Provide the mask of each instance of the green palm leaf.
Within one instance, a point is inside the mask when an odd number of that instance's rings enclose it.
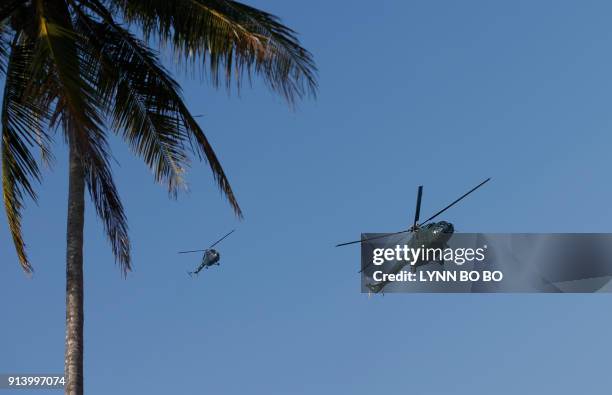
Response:
[[[124,130],[124,136],[134,150],[142,156],[155,173],[156,179],[167,183],[172,194],[176,194],[176,187],[182,185],[182,173],[188,162],[184,154],[187,145],[192,146],[200,158],[205,158],[210,165],[214,178],[239,217],[242,213],[221,165],[215,153],[202,130],[190,113],[181,96],[179,86],[159,63],[155,54],[148,49],[145,44],[110,19],[105,19],[104,23],[97,23],[80,13],[79,18],[83,20],[81,25],[90,42],[97,42],[96,54],[91,57],[99,59],[102,71],[101,80],[97,85],[102,93],[111,104],[115,129]]]
[[[21,211],[23,207],[25,195],[36,201],[36,194],[30,180],[40,181],[41,177],[40,171],[30,147],[39,146],[44,155],[49,155],[48,150],[49,139],[43,128],[44,122],[48,118],[44,108],[40,107],[36,101],[27,99],[25,94],[30,83],[29,74],[34,46],[32,42],[20,36],[15,38],[10,51],[10,57],[8,61],[1,114],[2,132],[2,145],[1,149],[2,167],[2,184],[3,198],[9,226],[20,263],[24,270],[29,273],[33,270],[26,254],[21,225]]]
[[[291,103],[306,94],[315,94],[317,84],[315,77],[316,68],[312,59],[312,55],[299,44],[294,31],[281,24],[277,17],[235,1],[205,0],[109,0],[115,10],[121,13],[124,19],[142,30],[146,38],[154,38],[163,45],[170,47],[175,53],[175,58],[187,65],[198,67],[207,61],[208,67],[200,70],[209,70],[212,81],[217,84],[223,79],[228,86],[234,77],[238,84],[244,75],[260,74],[270,87],[281,94]],[[98,0],[90,0],[98,5],[97,10],[101,6]]]

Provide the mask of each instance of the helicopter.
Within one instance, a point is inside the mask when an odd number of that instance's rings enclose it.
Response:
[[[201,270],[206,269],[210,267],[215,265],[219,266],[220,254],[217,250],[213,249],[214,245],[215,246],[230,235],[236,230],[234,229],[225,235],[215,242],[209,247],[207,249],[201,250],[179,251],[178,254],[185,254],[199,252],[203,252],[202,260],[199,266],[193,271],[187,272],[190,277],[193,277],[194,273],[197,277]]]
[[[488,178],[439,211],[434,214],[423,222],[419,223],[421,203],[423,191],[423,185],[419,186],[417,192],[416,208],[413,224],[410,228],[401,231],[344,243],[335,245],[339,247],[379,239],[401,234],[408,233],[413,234],[407,244],[408,248],[446,248],[448,242],[454,232],[454,227],[452,223],[444,221],[429,223],[440,215],[492,179]],[[377,281],[377,282],[365,284],[372,293],[379,293],[390,281]],[[388,272],[390,274],[397,274],[408,262],[406,261],[397,261]],[[418,267],[432,262],[422,260],[418,260],[411,265],[411,271],[415,273]],[[361,273],[374,263],[370,262],[358,272]],[[440,261],[439,264],[444,266],[444,261]]]

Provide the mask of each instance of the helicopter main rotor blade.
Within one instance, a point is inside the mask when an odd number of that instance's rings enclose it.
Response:
[[[181,254],[192,253],[199,252],[203,252],[208,250],[191,250],[189,251],[180,251],[177,253]]]
[[[485,180],[457,199],[442,209],[420,224],[416,225],[406,230],[401,231],[382,235],[369,238],[340,244],[336,245],[336,247],[344,246],[359,243],[366,241],[378,239],[387,237],[399,234],[411,232],[421,227],[447,210],[453,206],[486,183],[492,179],[490,177]],[[415,218],[420,214],[420,199],[422,195],[422,187],[419,187],[419,192],[417,198],[417,212]]]
[[[413,224],[413,229],[417,227],[419,221],[421,205],[422,195],[423,191],[423,187],[422,185],[418,187],[417,198],[416,205],[415,216]]]
[[[338,247],[354,244],[377,239],[388,237],[399,234],[412,232],[413,228],[397,232],[385,234],[364,239],[349,242],[338,244],[335,246]]]
[[[478,185],[457,199],[441,210],[436,213],[432,216],[420,224],[419,227],[422,226],[435,218],[453,206],[473,192],[482,186],[486,183],[492,179],[488,178],[482,182]]]
[[[208,249],[210,249],[219,243],[230,235],[236,230],[234,229],[228,233],[211,245]]]
[[[207,249],[203,249],[184,251],[180,251],[177,253],[182,254],[199,252],[205,252],[209,250],[216,245],[226,238],[236,230],[234,229],[225,235],[214,243],[208,248]]]

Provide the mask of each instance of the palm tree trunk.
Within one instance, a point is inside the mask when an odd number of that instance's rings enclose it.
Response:
[[[67,222],[66,290],[66,326],[65,349],[65,394],[74,395],[83,395],[83,333],[84,313],[83,286],[83,239],[84,217],[84,195],[85,183],[83,166],[75,146],[74,138],[69,138],[70,155],[69,160],[69,188]]]

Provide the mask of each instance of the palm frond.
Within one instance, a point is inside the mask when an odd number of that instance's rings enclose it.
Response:
[[[33,43],[17,36],[12,45],[7,69],[1,114],[2,132],[2,145],[1,149],[2,163],[2,182],[3,198],[9,226],[21,266],[28,273],[32,272],[32,267],[27,257],[24,240],[22,234],[21,213],[24,203],[24,199],[27,195],[36,202],[36,194],[30,181],[40,181],[41,175],[34,156],[30,151],[31,147],[38,145],[43,153],[48,153],[49,138],[43,128],[47,115],[44,108],[39,107],[35,100],[30,100],[25,94],[30,81],[28,72],[31,64],[32,58]]]
[[[0,74],[4,77],[6,76],[6,72],[8,60],[10,54],[10,50],[12,38],[12,36],[8,30],[8,25],[6,21],[0,21]]]
[[[154,173],[156,181],[167,185],[170,195],[176,197],[177,190],[184,185],[183,175],[189,164],[184,143],[190,141],[187,132],[177,119],[172,105],[158,88],[157,80],[134,54],[131,48],[112,34],[108,25],[94,21],[90,18],[75,5],[77,10],[76,26],[89,42],[87,63],[99,65],[97,81],[95,85],[112,119],[112,125],[117,133],[121,133],[134,152],[141,156]],[[154,54],[147,50],[147,56],[155,58]],[[178,85],[168,77],[177,90]]]
[[[310,53],[300,45],[295,32],[282,24],[277,17],[235,1],[217,0],[110,0],[115,10],[118,10],[126,21],[140,28],[147,39],[153,38],[157,41],[172,48],[179,60],[190,66],[197,66],[207,62],[212,82],[218,85],[222,79],[229,86],[234,78],[239,83],[244,75],[261,75],[269,87],[283,95],[291,104],[306,94],[315,94],[317,86],[316,77],[316,68]],[[99,0],[91,0],[92,4],[99,4]]]
[[[182,99],[179,86],[159,63],[155,54],[148,49],[146,45],[113,21],[109,15],[105,15],[103,23],[98,25],[98,35],[88,39],[106,43],[99,53],[102,67],[108,67],[117,76],[115,86],[108,88],[101,84],[97,85],[105,92],[109,92],[115,95],[113,105],[115,126],[128,127],[126,136],[129,142],[137,141],[140,154],[144,154],[149,165],[156,165],[156,177],[168,178],[166,172],[173,167],[166,157],[158,155],[156,150],[165,146],[171,158],[176,158],[175,163],[185,164],[185,158],[181,156],[185,148],[183,144],[189,140],[200,158],[205,158],[209,164],[215,180],[233,208],[237,216],[242,217],[242,213],[226,175],[212,147],[204,133],[191,114]],[[141,125],[140,115],[146,115],[149,125],[156,125],[156,130],[136,129],[132,127]],[[107,85],[112,79],[105,78]],[[89,21],[88,25],[93,26],[94,21]],[[165,144],[160,145],[158,139]]]
[[[148,87],[143,91],[155,95],[157,103],[163,103],[175,122],[174,127],[185,131],[188,137],[193,143],[196,153],[201,159],[205,158],[211,169],[213,176],[219,187],[226,197],[238,217],[242,219],[242,212],[231,187],[230,183],[212,146],[201,128],[189,111],[181,96],[180,89],[158,64],[157,59],[148,52],[146,46],[137,40],[126,31],[115,25],[118,30],[113,30],[114,38],[125,45],[132,51],[133,60],[137,62],[139,68],[147,72]]]

